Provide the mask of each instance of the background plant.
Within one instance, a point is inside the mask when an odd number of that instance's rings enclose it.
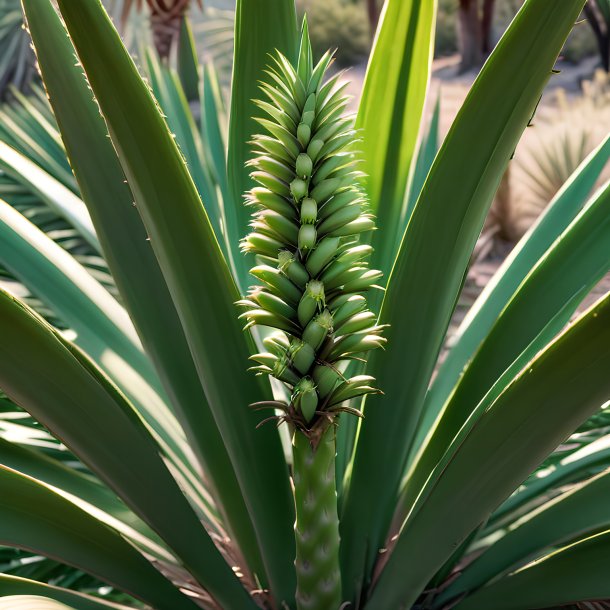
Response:
[[[5,291],[0,292],[0,385],[6,393],[1,444],[0,541],[73,567],[60,587],[6,575],[1,577],[3,604],[41,604],[40,595],[72,608],[118,607],[106,599],[81,596],[77,588],[109,594],[101,582],[129,595],[121,607],[137,607],[136,598],[155,608],[305,606],[310,598],[296,597],[294,519],[308,511],[308,503],[292,496],[289,477],[308,470],[300,455],[316,460],[304,432],[292,434],[296,449],[293,464],[277,430],[247,404],[283,401],[303,418],[321,389],[308,386],[292,396],[246,370],[265,335],[242,327],[234,302],[262,297],[260,290],[247,294],[253,264],[279,262],[277,298],[300,288],[288,275],[293,262],[307,263],[323,230],[323,197],[303,209],[304,188],[323,172],[309,146],[316,119],[347,128],[340,94],[328,108],[310,111],[301,99],[292,126],[278,108],[290,109],[298,94],[285,84],[309,81],[309,54],[300,55],[294,3],[244,0],[237,5],[228,152],[225,157],[222,103],[213,69],[198,66],[195,53],[181,53],[176,73],[147,51],[140,59],[151,86],[146,85],[98,2],[59,0],[69,39],[50,2],[23,1],[61,138],[40,105],[23,98],[14,113],[27,131],[3,135],[0,160],[4,174],[0,256],[8,279],[63,332]],[[609,187],[588,196],[610,153],[607,139],[580,165],[483,294],[456,335],[450,353],[433,377],[471,254],[499,182],[540,97],[583,1],[528,0],[488,61],[437,154],[433,129],[419,133],[431,63],[435,3],[388,1],[372,56],[356,121],[360,139],[354,151],[338,146],[345,164],[334,188],[364,189],[379,229],[370,235],[371,265],[386,275],[380,315],[389,342],[344,376],[370,375],[382,392],[340,406],[364,411],[362,420],[345,411],[337,416],[335,469],[326,470],[325,507],[336,502],[340,540],[341,599],[372,609],[401,607],[524,608],[555,606],[610,598],[605,567],[609,524],[603,501],[607,483],[607,419],[610,305],[607,296],[566,329],[566,322],[608,267]],[[242,256],[238,243],[250,230],[252,207],[241,206],[243,194],[255,188],[251,174],[254,153],[255,178],[263,178],[295,217],[262,213],[253,222],[291,257],[270,251]],[[57,242],[66,235],[44,222],[44,217],[65,223],[109,269],[121,303]],[[261,77],[282,95],[267,124],[282,145],[258,138],[253,152]],[[283,75],[264,73],[277,49],[288,59]],[[285,167],[261,158],[261,141],[286,161]],[[315,560],[312,590],[332,571]],[[186,89],[200,97],[200,123],[187,102]],[[250,321],[269,321],[270,299]],[[305,323],[288,327],[293,338],[305,339]],[[320,473],[313,467],[307,486],[322,485]],[[324,522],[314,510],[306,519],[316,529]],[[38,576],[57,567],[38,559]],[[65,172],[64,146],[77,180]],[[352,172],[355,154],[367,179]],[[325,464],[333,464],[333,446],[324,452]],[[273,342],[286,352],[291,345],[276,337]],[[23,554],[15,563],[26,570]]]
[[[361,62],[366,58],[370,49],[371,39],[371,32],[365,5],[361,2],[354,2],[350,0],[332,0],[325,2],[321,0],[299,0],[297,5],[299,16],[306,13],[310,24],[310,35],[315,55],[319,57],[328,49],[337,49],[336,56],[337,60],[341,65],[348,66]]]

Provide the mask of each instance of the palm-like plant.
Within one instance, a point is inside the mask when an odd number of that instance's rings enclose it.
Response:
[[[495,191],[584,0],[528,0],[492,54],[433,162],[425,144],[418,153],[419,125],[428,84],[435,2],[387,0],[374,47],[354,132],[337,78],[324,79],[329,55],[314,65],[305,27],[299,39],[291,0],[240,0],[236,15],[236,42],[227,158],[214,72],[203,72],[201,125],[192,118],[180,78],[149,55],[144,59],[151,86],[146,85],[100,4],[91,0],[62,0],[58,3],[68,34],[49,0],[22,1],[63,145],[47,117],[24,105],[14,116],[29,116],[24,133],[6,132],[0,145],[0,189],[9,203],[0,205],[0,260],[10,276],[48,310],[46,321],[16,297],[0,291],[0,406],[14,418],[21,405],[46,431],[19,415],[19,435],[0,440],[0,542],[79,569],[59,587],[9,575],[0,576],[0,602],[8,607],[96,609],[139,607],[163,609],[281,607],[335,609],[346,602],[364,608],[537,608],[610,598],[606,569],[610,524],[603,498],[608,486],[607,413],[597,413],[610,395],[610,296],[565,328],[582,299],[609,268],[610,188],[588,195],[610,153],[608,139],[581,165],[483,293],[453,340],[449,355],[433,374],[469,260]],[[38,228],[25,217],[35,208],[47,209],[104,258],[118,290],[118,300],[53,239],[59,239],[38,216]],[[79,187],[51,174],[60,167],[39,143],[65,147]],[[379,320],[367,308],[364,292],[382,278],[366,263],[367,256],[386,275],[385,292],[369,292],[373,311],[382,299]],[[130,596],[119,601],[81,594],[102,582]],[[186,84],[200,73],[192,54],[183,54],[179,73]],[[249,271],[265,285],[247,291]],[[568,444],[552,451],[585,422]],[[261,376],[247,371],[250,357]]]

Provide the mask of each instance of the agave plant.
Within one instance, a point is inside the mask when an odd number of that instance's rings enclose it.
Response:
[[[610,600],[607,572],[610,524],[604,500],[610,481],[606,402],[610,397],[610,295],[572,321],[580,303],[610,267],[610,186],[589,194],[610,154],[608,138],[579,167],[507,260],[468,314],[440,365],[439,358],[471,255],[498,185],[585,0],[527,0],[486,64],[436,156],[432,155],[435,128],[421,129],[433,47],[434,1],[386,0],[356,118],[345,115],[342,75],[329,74],[330,54],[314,62],[305,23],[299,36],[291,0],[238,1],[228,145],[225,151],[221,101],[212,70],[198,66],[194,52],[182,54],[176,74],[148,51],[142,60],[146,83],[98,0],[45,0],[21,0],[55,118],[38,98],[19,98],[0,134],[0,262],[4,269],[0,305],[0,533],[4,574],[0,576],[0,608],[96,609],[285,608],[332,610],[349,606],[374,610],[396,608],[527,609]],[[193,118],[184,88],[199,79],[200,122]]]

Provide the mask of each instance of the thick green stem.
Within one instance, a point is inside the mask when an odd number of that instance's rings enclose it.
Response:
[[[335,477],[335,458],[336,452],[335,427],[330,423],[322,433],[318,444],[314,447],[308,436],[300,431],[295,432],[293,443],[294,475],[296,513],[295,531],[296,547],[296,558],[295,563],[297,579],[296,601],[298,610],[338,610],[341,604],[341,580],[339,564],[339,526]]]

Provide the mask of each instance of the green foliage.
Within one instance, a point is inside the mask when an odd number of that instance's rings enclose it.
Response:
[[[315,58],[319,58],[329,49],[337,49],[336,57],[339,65],[344,66],[351,66],[363,61],[369,53],[371,42],[370,28],[364,2],[349,0],[296,0],[300,15],[307,14],[310,27],[310,36]]]
[[[438,13],[436,25],[436,32],[435,55],[440,56],[451,55],[458,52],[458,30],[457,26],[458,12],[458,0],[438,0]],[[580,19],[568,37],[560,56],[570,62],[576,63],[597,53],[597,46],[589,28],[584,19]],[[523,3],[523,0],[496,0],[495,4],[492,34],[493,42],[497,41],[498,35],[506,29]]]
[[[20,89],[26,89],[30,82],[36,75],[34,64],[34,55],[30,47],[30,40],[23,28],[23,19],[19,0],[0,0],[0,100],[10,95],[10,85]]]
[[[435,49],[435,55],[440,56],[453,54],[458,51],[457,28],[457,19],[458,3],[454,0],[439,0],[436,26]]]
[[[564,47],[561,56],[569,62],[578,63],[586,58],[594,56],[598,53],[597,45],[588,25],[584,20],[580,20],[575,26]]]
[[[442,367],[437,361],[473,250],[498,185],[584,1],[527,0],[483,69],[439,151],[437,114],[425,130],[420,125],[430,71],[436,2],[388,0],[367,71],[355,132],[346,108],[341,74],[326,78],[330,54],[315,64],[305,26],[300,49],[292,0],[241,0],[237,6],[229,149],[216,70],[198,59],[191,36],[182,38],[177,71],[146,49],[140,59],[146,83],[98,0],[58,0],[61,21],[52,0],[23,0],[53,116],[40,92],[3,109],[0,133],[0,283],[0,510],[0,608],[98,609],[283,608],[334,610],[347,603],[368,610],[407,608],[555,607],[609,596],[606,563],[610,519],[603,509],[610,463],[610,377],[610,294],[566,327],[579,304],[610,265],[610,185],[588,196],[610,154],[608,139],[580,164],[474,305]],[[383,278],[367,267],[370,250],[389,275],[383,291],[364,293]],[[379,317],[367,309],[367,297],[384,294]],[[263,285],[244,291],[247,267]]]

